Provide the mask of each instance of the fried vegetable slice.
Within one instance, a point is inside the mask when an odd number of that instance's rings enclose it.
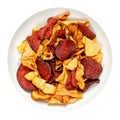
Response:
[[[23,53],[24,53],[25,50],[28,45],[28,44],[27,40],[26,40],[22,41],[22,42],[17,48],[18,52]]]
[[[81,92],[77,90],[67,90],[64,85],[60,84],[59,83],[58,88],[56,91],[56,95],[66,95],[77,98],[82,98],[82,92]]]
[[[84,77],[88,79],[88,78],[91,79],[97,79],[100,75],[103,69],[101,64],[96,61],[92,58],[91,57],[87,57],[83,59],[82,58],[81,62],[84,67]]]
[[[31,94],[32,99],[37,101],[40,100],[45,100],[50,99],[51,95],[45,94],[43,93],[38,90],[34,91],[32,91]]]
[[[85,46],[85,52],[86,56],[93,56],[97,55],[100,50],[100,46],[99,45],[88,38],[87,37],[83,37],[82,41]]]
[[[51,71],[51,67],[50,67],[49,63],[46,62],[40,59],[38,60],[37,61],[37,68],[39,73],[41,77],[47,81],[49,80],[52,75]]]
[[[78,66],[76,70],[76,77],[75,75],[77,82],[77,83],[80,89],[83,89],[85,87],[85,83],[83,82],[85,82],[85,78],[83,78],[84,72],[84,66],[79,62],[78,61]]]
[[[64,60],[68,58],[72,53],[76,51],[76,46],[74,42],[70,40],[64,40],[66,39],[62,40],[61,40],[56,48],[55,53],[55,54],[59,60],[63,61]]]
[[[71,61],[71,58],[69,63],[67,63],[68,59],[66,62],[66,59],[63,63],[63,65],[64,65],[66,69],[70,70],[74,70],[77,66],[77,59],[75,58],[74,57]]]
[[[23,89],[27,91],[32,91],[37,89],[32,83],[32,82],[27,80],[25,77],[25,75],[29,73],[31,70],[25,66],[24,66],[21,64],[18,69],[17,72],[17,78],[18,82]]]
[[[35,62],[36,60],[36,55],[34,51],[33,51],[29,45],[27,45],[27,46],[24,50],[23,54],[20,60],[21,60],[22,64],[27,67],[33,70],[35,70],[37,67]]]

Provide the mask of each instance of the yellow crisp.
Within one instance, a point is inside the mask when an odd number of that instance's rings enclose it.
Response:
[[[42,100],[46,100],[50,98],[52,96],[47,94],[42,93],[37,90],[36,91],[32,91],[31,95],[32,99],[37,100],[35,101]]]
[[[32,34],[34,34],[38,31],[39,31],[40,28],[37,26],[35,26],[32,30]]]
[[[84,68],[82,64],[78,63],[78,66],[76,70],[76,75],[75,75],[77,82],[78,86],[82,89],[85,87],[84,78],[83,79],[84,72]]]
[[[25,50],[28,45],[28,44],[27,40],[25,40],[21,43],[22,44],[17,47],[18,52],[24,53]]]
[[[35,64],[36,58],[36,54],[31,48],[28,44],[27,47],[25,47],[23,54],[20,60],[21,60],[22,64],[27,67],[33,70],[37,69],[36,68],[36,62]]]
[[[44,84],[47,82],[45,80],[39,77],[35,77],[34,79],[32,79],[33,86],[34,85],[38,88],[42,90],[44,86]]]
[[[94,59],[99,63],[101,63],[102,62],[103,54],[100,50],[97,55],[92,58]]]
[[[63,64],[64,65],[66,69],[70,70],[74,70],[77,66],[77,59],[75,58],[73,58],[67,65],[65,61]]]
[[[41,55],[42,60],[50,60],[54,58],[53,54],[51,53],[53,52],[50,52],[46,50],[47,51],[43,51],[45,52]]]
[[[82,98],[82,93],[77,90],[67,90],[64,85],[60,84],[59,83],[58,88],[56,91],[56,95],[67,95],[72,97],[81,98]]]
[[[88,38],[84,36],[82,40],[82,41],[85,46],[85,52],[86,56],[93,56],[97,55],[100,50],[100,46],[99,45]]]
[[[63,21],[62,20],[58,21],[58,24],[63,25],[76,24],[81,23],[86,25],[87,26],[91,25],[90,24],[89,21],[85,20],[67,20]]]
[[[31,81],[36,77],[40,74],[39,73],[35,71],[32,71],[28,73],[24,76],[27,80]]]
[[[65,67],[63,67],[63,71],[56,79],[56,81],[60,83],[65,84],[68,74],[67,73],[67,69],[66,71]]]
[[[48,104],[62,104],[60,100],[55,98],[54,96],[52,97],[51,98],[48,102]]]
[[[56,87],[55,86],[51,84],[45,83],[43,88],[42,89],[43,92],[47,94],[54,94],[56,89]]]

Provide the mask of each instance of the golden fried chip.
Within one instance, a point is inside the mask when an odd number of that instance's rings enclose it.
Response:
[[[68,65],[72,60],[72,58],[68,59],[67,59],[63,61],[64,63],[64,65]]]
[[[41,56],[44,51],[43,48],[44,50],[43,45],[42,46],[40,43],[39,48],[37,51],[37,55],[36,53],[37,56]]]
[[[47,45],[51,42],[47,39],[44,39],[41,44],[42,46],[43,44],[43,48],[46,50],[47,49]]]
[[[56,61],[56,66],[61,65],[62,65],[62,61],[60,60],[56,60],[55,63]]]
[[[35,62],[36,60],[36,56],[31,56],[27,57],[22,57],[21,60],[22,64],[27,67],[33,70],[34,70],[38,67],[37,66]]]
[[[50,36],[50,41],[54,39],[55,37],[55,35],[56,31],[61,30],[61,26],[58,24],[56,24],[53,28],[51,38]]]
[[[74,41],[75,45],[76,43],[76,42],[71,34],[70,36],[69,34],[69,39],[73,41]]]
[[[20,60],[21,60],[22,64],[27,67],[33,70],[35,70],[37,67],[36,63],[35,60],[36,62],[36,57],[37,57],[35,52],[33,51],[29,45],[26,46],[28,47],[26,47]]]
[[[66,95],[62,96],[57,95],[57,97],[52,97],[49,101],[48,99],[48,104],[61,104],[65,105],[71,103],[73,103],[82,98],[74,98]],[[55,94],[55,96],[56,96],[56,95]],[[59,97],[58,98],[58,96],[59,96]]]
[[[42,89],[43,92],[47,94],[54,94],[56,90],[56,87],[55,86],[51,84],[45,83],[43,88]]]
[[[45,51],[44,52],[41,56],[41,59],[44,60],[50,60],[54,58],[53,54],[51,53],[53,52],[48,52],[47,50]]]
[[[84,74],[84,67],[78,60],[77,62],[78,66],[76,70],[76,78],[79,78],[79,76],[83,76]]]
[[[35,26],[32,30],[32,34],[34,34],[39,31],[40,28],[37,26]]]
[[[58,82],[64,84],[66,83],[67,77],[68,76],[67,71],[64,66],[63,68],[63,72],[56,78],[56,82]]]
[[[84,48],[84,45],[81,40],[78,40],[77,42],[77,46],[79,49]]]
[[[62,67],[63,64],[62,61],[58,60],[54,61],[56,62],[55,69],[56,70],[57,70],[61,67]]]
[[[69,96],[63,95],[65,96],[58,95],[54,95],[49,101],[48,99],[48,103],[51,104],[64,104],[64,105],[69,103]]]
[[[61,38],[57,38],[56,42],[54,44],[55,47],[58,45],[61,40],[64,40]]]
[[[50,99],[51,95],[45,94],[42,93],[41,95],[41,91],[40,93],[37,89],[37,91],[32,91],[31,95],[32,99],[37,101],[40,100],[45,100]]]
[[[78,98],[70,98],[69,101],[69,103],[73,103],[79,100]],[[80,97],[80,99],[81,99],[81,98]]]
[[[28,44],[24,51],[22,57],[35,56],[36,56],[36,54]]]
[[[85,46],[85,52],[86,56],[93,56],[97,55],[100,50],[100,46],[99,45],[88,38],[84,36],[82,40],[82,41]]]
[[[36,58],[33,56],[29,56],[31,57],[27,57],[21,58],[21,61],[23,65],[31,69],[31,70],[35,70],[37,67],[36,62],[35,64]]]
[[[23,53],[24,53],[25,50],[28,46],[29,45],[27,40],[25,40],[21,43],[22,44],[17,47],[18,52]]]
[[[97,55],[92,58],[94,59],[99,63],[103,62],[102,61],[103,55],[101,51],[99,51]]]
[[[65,28],[65,35],[66,39],[70,39],[69,38],[70,33],[67,27],[65,26],[64,30]]]
[[[77,30],[76,30],[73,36],[73,37],[77,42],[81,40],[83,36],[81,31]]]
[[[75,53],[72,55],[80,55],[86,50],[82,49],[80,49]]]
[[[31,81],[40,74],[36,71],[32,71],[28,73],[24,76],[27,80]]]
[[[84,89],[85,85],[85,81],[86,79],[82,77],[80,77],[78,83],[77,81],[77,85],[78,85],[80,89]]]
[[[66,60],[63,62],[63,64],[65,67],[66,68],[69,70],[74,70],[77,66],[77,60],[78,59],[74,58],[71,60],[70,58],[70,61],[67,65]],[[67,61],[68,63],[68,60]]]
[[[69,30],[73,35],[74,40],[78,42],[79,41],[81,40],[83,36],[81,31],[79,29],[78,31],[78,26],[75,24],[69,24],[68,27]]]
[[[84,73],[84,69],[83,65],[79,62],[78,61],[78,66],[76,70],[76,74],[75,77],[77,81],[78,86],[82,89],[85,87],[84,78],[83,77]]]
[[[42,90],[43,89],[46,82],[45,80],[40,77],[34,77],[36,78],[32,79],[32,84],[36,86],[38,88]]]
[[[45,39],[39,46],[39,48],[37,52],[37,56],[41,57],[42,60],[50,60],[54,58],[53,54],[51,53],[53,52],[49,52],[47,49],[47,45],[51,42],[49,40]]]
[[[68,104],[70,99],[71,98],[67,95],[63,95],[65,96],[62,96],[62,103],[64,104]]]
[[[76,32],[75,31],[77,30],[77,24],[68,24],[68,26],[67,26],[69,30],[72,34]]]
[[[58,88],[56,91],[56,95],[66,95],[77,98],[82,98],[82,92],[81,92],[77,90],[67,90],[64,85],[60,84],[59,83]]]
[[[52,96],[50,100],[48,100],[48,104],[61,104],[61,102],[53,96],[53,98]]]
[[[44,92],[42,93],[50,94],[54,94],[56,89],[56,87],[54,85],[46,83],[46,81],[40,77],[36,77],[33,79],[32,80],[33,85],[34,85],[38,88]]]
[[[90,24],[89,21],[85,20],[69,20],[61,21],[62,20],[58,21],[58,24],[63,25],[76,24],[81,23],[86,25],[87,26],[91,25]]]

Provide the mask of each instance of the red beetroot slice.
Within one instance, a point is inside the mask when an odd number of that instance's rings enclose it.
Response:
[[[26,67],[21,64],[18,69],[17,72],[17,78],[18,82],[23,89],[27,91],[32,91],[37,89],[32,83],[32,82],[27,80],[24,76],[29,72],[32,71],[30,69]]]
[[[65,86],[67,90],[71,90],[74,89],[74,88],[71,83],[72,79],[72,76],[70,71],[67,71],[68,75],[65,85]]]
[[[57,21],[54,17],[50,17],[50,19],[49,17],[47,21],[48,25],[50,25],[52,28],[57,22]]]
[[[39,38],[42,42],[43,39],[49,39],[51,37],[53,28],[57,21],[55,18],[52,17],[47,20],[47,25],[41,28],[40,29],[37,33],[39,37]]]
[[[74,42],[73,41],[64,39],[65,40],[61,40],[56,48],[55,52],[55,56],[56,55],[58,59],[62,60],[62,61],[68,58],[72,53],[76,51],[76,46]]]
[[[52,31],[54,26],[57,22],[57,20],[55,18],[51,17],[46,21],[48,22],[47,29],[46,34],[45,32],[45,37],[43,38],[50,39],[51,35],[52,35]]]
[[[54,45],[47,45],[47,47],[48,51],[52,52],[53,56],[55,52],[55,48]]]
[[[71,82],[73,87],[76,88],[77,86],[77,82],[75,77],[76,75],[76,70],[72,70],[74,71],[71,71],[72,77],[72,81]]]
[[[85,57],[87,58],[82,59],[81,63],[83,64],[84,68],[84,77],[88,79],[88,78],[91,79],[95,79],[99,78],[100,75],[102,71],[102,67],[101,64],[96,61],[90,57]]]
[[[50,65],[46,62],[39,59],[38,61],[37,59],[37,68],[39,73],[41,77],[47,81],[52,77],[51,70],[51,69]]]
[[[41,41],[44,39],[45,33],[47,30],[47,26],[41,28],[40,29],[37,33],[38,36]]]
[[[55,32],[55,38],[59,38],[57,37],[65,39],[66,35],[65,37],[65,30],[59,30]]]
[[[54,40],[53,38],[47,46],[48,51],[52,52],[54,56],[55,51],[55,48],[54,43],[56,42],[56,38],[54,38]]]
[[[72,70],[74,71],[67,71],[68,75],[65,85],[67,90],[72,90],[77,88],[77,82],[75,77],[76,71],[77,70]]]
[[[59,36],[59,38],[63,38],[64,40],[65,36],[65,30],[58,30],[57,32],[56,30],[55,37],[55,38],[51,40],[51,41],[47,46],[48,50],[52,52],[54,55],[55,51],[55,47],[54,44]]]
[[[57,21],[56,20],[55,18],[49,18],[48,20],[48,24],[44,27],[40,28],[40,30],[34,34],[30,36],[27,37],[26,39],[27,39],[29,44],[34,51],[35,51],[36,53],[39,48],[39,46],[43,39],[49,39],[50,38],[52,34],[52,30]]]
[[[94,39],[96,36],[87,26],[81,23],[79,23],[79,29],[83,34],[85,36],[91,39]]]
[[[62,73],[63,69],[61,66],[57,71],[55,68],[56,64],[55,60],[51,60],[49,63],[51,68],[52,73],[52,77],[48,80],[54,82],[55,79]],[[49,83],[51,83],[50,81]],[[52,79],[54,80],[51,80]]]
[[[41,42],[39,39],[37,34],[36,34],[29,36],[26,38],[31,48],[32,48],[36,53],[39,48],[39,46]]]

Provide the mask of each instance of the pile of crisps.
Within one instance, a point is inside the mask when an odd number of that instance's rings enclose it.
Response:
[[[31,69],[32,71],[25,75],[24,77],[39,89],[36,90],[31,92],[31,95],[32,99],[38,101],[43,100],[48,102],[48,104],[67,104],[76,102],[78,100],[83,98],[83,92],[80,90],[84,90],[85,86],[85,82],[86,80],[84,77],[84,68],[82,64],[79,61],[87,56],[94,58],[97,62],[101,63],[102,59],[103,56],[99,45],[96,41],[96,37],[92,40],[83,35],[81,31],[77,29],[78,22],[79,23],[85,24],[89,28],[90,24],[88,20],[67,20],[67,19],[70,14],[69,12],[66,12],[62,14],[54,17],[57,19],[57,23],[53,28],[52,34],[49,40],[48,39],[44,39],[40,45],[38,51],[34,52],[27,42],[27,40],[24,40],[21,45],[17,47],[18,51],[23,54],[22,55],[20,59],[23,65]],[[77,47],[77,51],[73,54],[67,59],[63,61],[57,60],[59,59],[55,59],[56,62],[56,66],[54,67],[58,68],[63,65],[63,71],[55,80],[55,82],[50,84],[45,81],[40,75],[37,69],[36,61],[37,57],[39,57],[43,60],[47,60],[46,61],[54,59],[54,55],[50,52],[47,50],[47,46],[51,41],[54,37],[54,33],[58,30],[65,30],[65,34],[66,38],[71,40],[75,43]],[[77,81],[78,88],[73,90],[67,90],[65,86],[66,80],[68,75],[67,72],[69,70],[75,70],[76,68],[76,73],[75,77]],[[32,33],[38,32],[39,28],[38,27],[34,27],[32,31]],[[55,45],[56,47],[61,39],[62,38],[57,38],[57,42],[56,40]]]

